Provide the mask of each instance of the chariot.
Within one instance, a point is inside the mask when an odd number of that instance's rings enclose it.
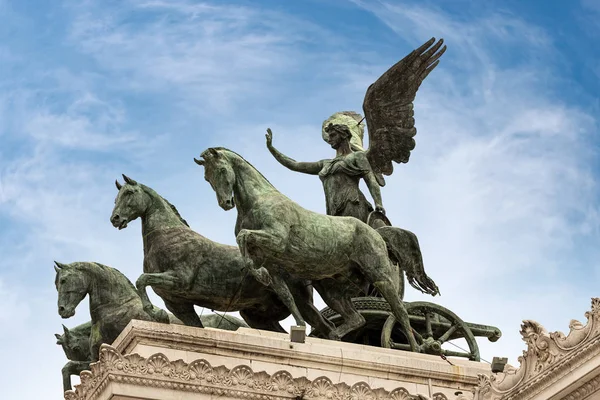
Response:
[[[410,317],[410,323],[413,333],[420,345],[420,352],[447,357],[462,357],[474,361],[480,361],[480,351],[475,337],[485,337],[491,342],[496,342],[501,336],[501,331],[497,327],[465,322],[453,312],[442,306],[429,302],[418,301],[404,303]],[[402,329],[392,314],[388,303],[382,297],[358,297],[352,299],[354,306],[366,320],[366,324],[361,328],[345,336],[342,341],[410,351],[410,346]],[[321,310],[322,315],[336,324],[341,323],[342,317],[327,307]],[[458,339],[463,339],[467,342],[468,350],[451,342]],[[459,351],[443,348],[443,344],[453,344]],[[319,336],[318,331],[313,331],[310,336]]]

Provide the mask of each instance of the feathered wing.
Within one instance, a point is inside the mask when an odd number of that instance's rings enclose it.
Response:
[[[405,163],[409,161],[410,153],[415,147],[414,137],[416,133],[413,108],[413,102],[421,83],[427,76],[439,63],[439,59],[446,49],[441,38],[436,44],[433,37],[389,69],[374,83],[367,90],[363,105],[369,136],[369,148],[367,152],[368,159],[375,174],[391,175],[393,171],[392,161],[399,163]]]

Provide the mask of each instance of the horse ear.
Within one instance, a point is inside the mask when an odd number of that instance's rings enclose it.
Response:
[[[57,340],[56,344],[58,345],[62,345],[63,343],[63,337],[59,334],[55,334],[55,336]]]
[[[70,332],[68,328],[63,324],[62,326],[63,328],[65,338],[66,338],[70,336]]]
[[[115,184],[118,190],[120,191],[122,187],[122,185],[117,181],[119,180],[115,180]]]
[[[130,178],[123,174],[122,175],[125,182],[126,183],[130,185],[137,185],[137,182],[134,180]]]
[[[196,163],[201,166],[204,166],[205,162],[206,161],[199,159],[201,160],[194,158],[195,163]]]
[[[57,261],[54,261],[55,265],[54,264],[54,268],[57,273],[61,271],[60,270],[68,266],[64,264]]]
[[[212,156],[214,156],[216,158],[220,157],[220,155],[216,149],[214,148],[210,148],[208,149]]]

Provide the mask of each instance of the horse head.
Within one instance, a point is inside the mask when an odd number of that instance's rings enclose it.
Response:
[[[75,315],[75,309],[80,302],[84,299],[88,292],[89,288],[89,284],[84,274],[82,274],[80,269],[74,267],[70,264],[63,264],[55,261],[56,278],[55,283],[58,294],[58,312],[61,317],[66,319]]]
[[[126,228],[128,223],[142,216],[148,206],[147,197],[143,190],[142,186],[132,179],[124,175],[123,176],[125,182],[122,186],[118,181],[115,181],[118,192],[112,214],[110,220],[113,226],[120,230]]]
[[[233,187],[235,183],[235,172],[229,160],[215,148],[210,148],[201,154],[201,160],[193,159],[199,165],[204,166],[204,178],[212,187],[216,194],[219,206],[225,210],[230,210],[235,207]]]
[[[83,335],[78,335],[70,330],[63,324],[63,334],[55,334],[57,341],[57,345],[63,346],[62,347],[67,359],[74,361],[86,361],[89,357],[89,333],[87,336]],[[84,333],[88,333],[89,329]]]

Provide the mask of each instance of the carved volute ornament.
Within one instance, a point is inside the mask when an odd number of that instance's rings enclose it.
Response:
[[[527,349],[519,359],[520,367],[516,368],[507,365],[504,372],[487,376],[479,375],[480,384],[475,391],[475,400],[515,400],[538,399],[537,395],[562,379],[565,383],[576,369],[600,354],[600,298],[592,298],[591,311],[584,313],[588,321],[586,325],[576,320],[571,320],[569,327],[570,331],[568,335],[558,332],[549,333],[539,323],[529,320],[523,321],[520,332],[523,339],[527,344]],[[562,398],[570,400],[583,399],[600,388],[600,377],[596,377],[586,382],[584,380],[573,392]]]

